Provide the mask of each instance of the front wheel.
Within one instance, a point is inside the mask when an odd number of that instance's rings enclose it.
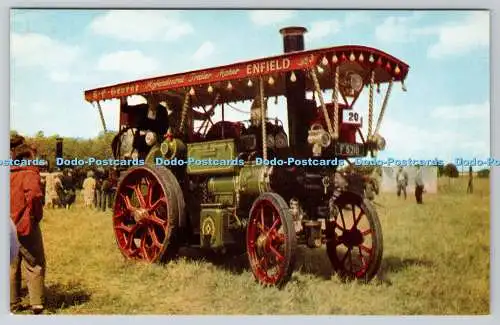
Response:
[[[178,246],[178,240],[177,236],[179,219],[184,211],[184,199],[179,185],[175,177],[168,169],[161,167],[140,166],[132,168],[125,174],[118,185],[113,214],[113,223],[116,242],[122,254],[129,259],[140,260],[151,263],[156,262],[165,262],[175,256]]]
[[[297,244],[297,240],[293,225],[292,217],[287,204],[282,197],[274,193],[264,193],[256,199],[250,211],[250,216],[247,231],[247,252],[251,269],[256,280],[263,285],[270,285],[280,287],[287,283],[291,277],[293,271]]]
[[[383,241],[381,225],[375,209],[371,202],[354,193],[346,192],[336,199],[335,204],[337,210],[333,220],[327,223],[327,241],[326,245],[329,258],[335,271],[339,274],[341,278],[350,279],[359,279],[368,282],[377,274],[381,264],[383,252]]]

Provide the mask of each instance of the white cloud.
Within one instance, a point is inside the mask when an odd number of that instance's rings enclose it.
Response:
[[[362,24],[366,24],[370,22],[372,17],[367,11],[350,11],[348,12],[347,12],[344,18],[344,24],[348,27],[350,27]]]
[[[399,43],[412,41],[414,38],[416,30],[411,25],[419,19],[419,15],[415,14],[410,16],[391,16],[386,18],[381,25],[377,26],[375,30],[375,35],[378,40],[386,42],[399,42]]]
[[[141,51],[135,50],[131,51],[119,51],[106,54],[100,57],[97,66],[98,69],[104,71],[112,71],[135,74],[146,74],[158,69],[159,65],[156,60],[145,55]]]
[[[489,26],[489,12],[474,12],[462,22],[451,25],[444,25],[436,29],[436,33],[438,36],[438,42],[430,47],[428,50],[428,56],[431,58],[440,58],[449,55],[455,55],[467,53],[478,48],[485,48],[489,46],[490,31]]]
[[[442,106],[438,107],[431,112],[431,117],[436,118],[440,120],[451,120],[466,119],[483,118],[488,119],[490,112],[490,106],[489,101],[481,104],[472,104],[452,106]]]
[[[317,21],[312,23],[309,32],[305,36],[310,40],[314,40],[323,38],[331,34],[337,34],[340,30],[340,23],[336,20],[327,20],[325,21]]]
[[[430,159],[437,158],[445,160],[451,160],[458,156],[477,157],[485,157],[489,155],[490,151],[489,122],[489,118],[483,118],[484,124],[476,120],[474,128],[470,127],[468,121],[459,119],[439,121],[441,120],[434,120],[435,124],[416,124],[410,121],[404,121],[387,118],[383,123],[381,129],[381,134],[387,139],[387,152],[394,156],[392,158],[399,158]],[[477,117],[482,116],[489,105],[481,104],[475,105],[463,105],[464,110],[470,112],[474,107],[482,111]],[[442,113],[449,110],[449,108],[442,109],[438,108],[435,111],[443,112],[435,115],[441,116]],[[468,113],[474,117],[477,115]],[[384,157],[388,154],[384,152]],[[457,112],[455,116],[460,115]]]
[[[88,79],[86,74],[81,72],[82,71],[76,71],[72,68],[71,73],[69,69],[64,70],[58,69],[60,70],[54,70],[49,72],[49,79],[54,82],[59,83],[64,83],[83,82],[88,80],[86,79]]]
[[[292,18],[295,16],[295,11],[285,10],[252,10],[249,14],[251,20],[254,24],[263,26],[268,25],[279,23]]]
[[[215,47],[213,43],[209,41],[206,41],[201,45],[193,55],[192,58],[197,61],[203,60],[204,59],[208,57],[214,53]]]
[[[389,118],[388,117],[384,122],[380,133],[387,139],[387,151],[384,155],[390,154],[394,159],[405,159],[409,158],[416,159],[430,159],[437,158],[447,160],[457,156],[463,150],[462,143],[467,140],[464,134],[452,128],[444,128],[434,129],[421,127]]]
[[[194,29],[190,23],[183,21],[179,12],[172,10],[157,11],[143,10],[112,10],[103,15],[96,18],[90,23],[90,29],[96,34],[108,36],[123,40],[140,42],[153,41],[173,41],[185,36],[193,33]]]
[[[489,47],[489,13],[477,11],[470,14],[461,20],[443,24],[422,27],[417,25],[422,14],[416,13],[411,16],[404,17],[396,16],[387,17],[382,24],[376,27],[375,35],[378,40],[386,42],[401,43],[414,41],[418,38],[424,36],[437,37],[437,42],[429,47],[427,53],[429,58],[436,59],[451,55],[458,55],[465,54],[475,49]]]
[[[65,71],[52,71],[54,72],[50,72],[49,77],[52,81],[62,83],[70,81],[71,77],[69,73]]]
[[[68,45],[44,35],[35,33],[28,33],[24,34],[12,33],[11,38],[11,55],[16,65],[24,67],[43,67],[50,70],[53,69],[59,69],[67,67],[76,62],[80,54],[80,50],[78,46]]]

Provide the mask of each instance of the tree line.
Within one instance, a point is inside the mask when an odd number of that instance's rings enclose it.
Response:
[[[88,139],[68,137],[62,137],[57,134],[46,136],[43,131],[39,131],[33,136],[25,136],[28,143],[33,144],[36,148],[38,153],[38,157],[49,162],[49,166],[55,166],[56,158],[56,147],[57,139],[60,138],[63,140],[63,158],[68,159],[78,158],[81,159],[86,159],[92,157],[99,159],[104,159],[113,158],[112,154],[111,143],[117,132],[102,132],[96,137]],[[13,129],[10,133],[11,136],[19,133]]]

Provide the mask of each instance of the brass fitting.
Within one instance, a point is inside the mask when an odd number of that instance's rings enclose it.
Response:
[[[331,143],[332,138],[330,134],[326,131],[323,128],[320,124],[314,124],[311,128],[308,133],[308,140],[307,138],[308,143],[313,145],[312,152],[315,157],[321,156],[322,150],[323,148],[327,148]]]

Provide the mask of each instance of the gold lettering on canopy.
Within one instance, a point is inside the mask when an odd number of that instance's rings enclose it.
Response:
[[[268,61],[264,61],[247,65],[246,70],[247,75],[264,74],[277,71],[285,70],[289,68],[291,63],[289,58],[283,58],[281,59],[277,59]]]
[[[163,79],[161,79],[149,82],[147,85],[148,90],[153,91],[151,90],[155,90],[159,88],[171,86],[183,83],[185,82],[184,76],[180,76],[178,77]]]
[[[211,73],[198,73],[196,74],[192,74],[188,80],[188,82],[199,81],[204,81],[210,79],[212,75]]]
[[[220,71],[218,76],[221,78],[237,75],[240,70],[241,69],[235,68],[231,69],[223,70]]]

